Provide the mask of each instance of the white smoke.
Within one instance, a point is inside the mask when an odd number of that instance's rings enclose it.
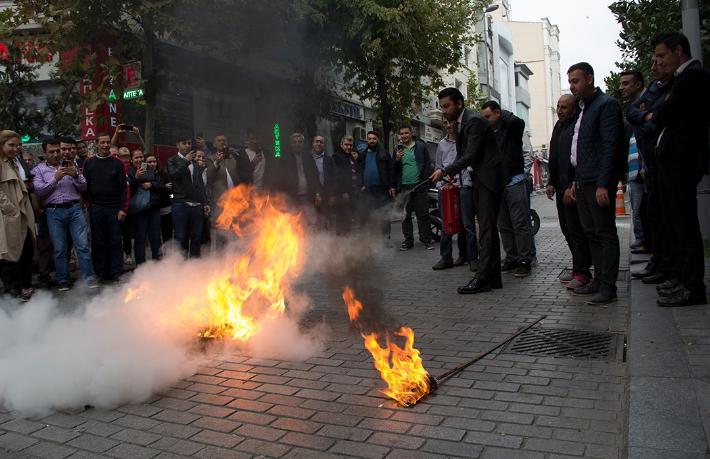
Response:
[[[205,288],[214,276],[223,274],[235,257],[226,255],[219,259],[204,259],[185,262],[175,253],[156,263],[150,261],[133,272],[126,283],[91,297],[76,288],[65,295],[60,302],[48,292],[38,292],[26,305],[6,300],[0,303],[0,405],[24,415],[41,415],[56,410],[81,408],[86,405],[107,408],[146,400],[153,394],[168,388],[180,379],[191,375],[207,358],[200,350],[198,335],[207,311]],[[254,357],[304,360],[321,351],[326,330],[319,329],[310,334],[299,330],[298,321],[308,307],[308,299],[289,293],[287,315],[262,324],[262,330],[245,346],[225,341],[221,349],[225,352],[245,352]],[[123,301],[129,293],[134,297],[130,302]]]

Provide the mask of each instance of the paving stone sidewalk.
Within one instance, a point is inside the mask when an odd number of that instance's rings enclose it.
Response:
[[[190,456],[201,458],[297,457],[433,458],[438,457],[562,459],[571,457],[614,458],[625,457],[628,367],[623,361],[600,361],[532,356],[503,352],[489,356],[442,385],[439,390],[411,408],[400,408],[379,392],[384,387],[360,338],[349,328],[339,292],[314,281],[305,285],[316,306],[306,319],[309,324],[324,320],[332,329],[324,352],[304,362],[261,360],[238,354],[217,356],[195,375],[176,384],[173,389],[141,404],[110,410],[90,409],[77,414],[57,413],[41,419],[22,419],[0,410],[0,457],[82,458],[86,457],[159,458]],[[544,327],[627,333],[629,307],[628,281],[619,282],[619,299],[614,305],[591,307],[562,287],[556,278],[570,265],[570,257],[554,217],[553,205],[540,195],[533,200],[544,221],[537,237],[538,264],[527,279],[504,276],[504,289],[475,296],[457,296],[456,287],[465,283],[471,275],[464,267],[435,273],[429,268],[439,259],[437,251],[427,251],[419,244],[406,253],[390,248],[385,255],[381,285],[387,310],[413,329],[427,369],[437,375],[476,356],[523,326],[545,315]],[[620,219],[621,249],[628,247],[628,221]],[[399,230],[395,224],[393,241],[399,246]],[[628,271],[627,256],[622,253],[622,270]]]

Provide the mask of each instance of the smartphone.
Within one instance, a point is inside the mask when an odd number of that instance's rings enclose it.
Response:
[[[62,160],[61,163],[61,167],[69,167],[69,165],[70,165],[68,160]]]
[[[120,124],[119,127],[121,130],[126,131],[132,132],[134,128],[134,126],[130,124]]]
[[[396,146],[396,150],[404,150],[405,146],[401,144],[397,144]]]
[[[143,161],[142,163],[141,161],[141,169],[146,170],[147,168],[147,162]]]

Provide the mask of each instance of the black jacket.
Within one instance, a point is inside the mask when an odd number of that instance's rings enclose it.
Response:
[[[522,139],[525,127],[525,121],[506,110],[502,110],[498,128],[493,130],[505,164],[506,181],[509,181],[511,177],[524,173],[523,142]]]
[[[192,202],[204,204],[207,202],[207,198],[204,184],[202,180],[202,173],[198,174],[198,178],[197,183],[193,183],[189,167],[191,163],[183,158],[178,153],[168,159],[167,164],[168,175],[173,184],[172,196],[172,202],[177,203]],[[193,166],[197,168],[197,163],[193,161]]]
[[[569,120],[563,123],[559,121],[555,124],[550,141],[549,152],[549,167],[548,186],[552,186],[557,190],[563,190],[568,188],[574,181],[574,169],[570,161],[572,140],[574,133],[574,129],[576,118],[574,116]]]
[[[665,98],[667,94],[672,86],[672,80],[664,84],[661,83],[657,80],[653,80],[649,85],[645,92],[635,101],[629,105],[627,112],[627,120],[633,127],[636,138],[638,150],[643,160],[646,171],[651,172],[655,166],[655,153],[656,145],[660,131],[657,126],[655,119],[644,121],[646,115],[657,111],[661,104],[665,103]]]
[[[362,186],[362,177],[361,166],[359,162],[359,157],[354,158],[349,154],[342,151],[339,147],[332,157],[336,176],[337,183],[332,191],[339,197],[345,194],[349,194],[352,199]]]
[[[161,200],[163,195],[166,191],[164,184],[162,175],[157,171],[147,171],[144,175],[139,178],[136,177],[136,171],[135,167],[131,166],[128,171],[128,181],[132,197],[137,191],[138,187],[145,183],[151,183],[151,187],[149,188],[150,196],[150,209],[157,209],[161,207]]]
[[[489,122],[478,113],[466,108],[463,113],[461,129],[457,139],[457,159],[453,164],[445,168],[444,172],[448,175],[455,175],[467,167],[472,167],[471,177],[474,188],[483,186],[493,192],[502,192],[506,185],[505,168],[494,134]]]
[[[397,181],[395,174],[394,158],[385,150],[381,143],[378,143],[376,157],[379,176],[381,184],[384,188],[389,189],[396,187]],[[367,150],[363,153],[358,155],[358,159],[360,178],[360,182],[364,184],[364,175],[366,164]]]
[[[298,181],[297,162],[294,154],[282,149],[282,155],[277,158],[270,158],[266,165],[264,182],[267,188],[271,190],[283,193],[290,197],[295,198],[298,196]],[[310,152],[305,150],[302,154],[303,166],[307,184],[307,194],[310,199],[315,199],[315,195],[322,192],[322,187],[320,183],[317,167]]]
[[[427,148],[425,142],[420,139],[414,139],[415,147],[414,155],[419,169],[419,181],[423,180],[429,177],[432,172],[432,166],[429,153]],[[402,162],[395,159],[394,158],[395,172],[397,180],[397,184],[398,190],[402,185]]]
[[[710,122],[710,71],[702,67],[699,61],[693,61],[686,69],[676,76],[667,98],[653,114],[659,129],[663,131],[656,152],[659,167],[666,169],[676,169],[685,174],[696,183],[708,172],[709,151],[708,126]]]

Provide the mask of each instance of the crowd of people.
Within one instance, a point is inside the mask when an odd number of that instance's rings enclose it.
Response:
[[[427,185],[457,187],[462,231],[457,235],[441,234],[440,259],[432,268],[436,271],[467,265],[476,275],[457,292],[472,294],[503,288],[503,272],[522,278],[530,275],[537,256],[530,216],[530,156],[523,151],[524,121],[492,100],[483,104],[479,112],[465,107],[463,94],[453,87],[438,93],[446,131],[432,159],[425,143],[416,137],[410,124],[400,125],[392,155],[378,132],[370,131],[362,148],[355,148],[353,137],[343,135],[333,155],[325,154],[326,137],[316,134],[307,145],[305,134],[294,132],[279,157],[264,149],[256,132],[249,130],[242,147],[231,147],[227,135],[217,134],[211,142],[185,134],[174,139],[177,152],[164,163],[145,149],[138,129],[126,124],[96,137],[97,154],[91,155],[85,142],[66,137],[44,139],[40,161],[23,151],[18,133],[7,130],[0,132],[0,273],[5,291],[27,301],[33,294],[33,262],[36,258],[39,280],[64,292],[72,287],[71,267],[77,268],[83,286],[93,289],[101,282],[116,282],[127,266],[146,263],[147,240],[152,260],[160,260],[165,242],[174,239],[186,257],[200,257],[205,244],[221,248],[230,236],[214,227],[222,194],[240,184],[249,184],[261,191],[283,193],[313,227],[343,236],[358,225],[390,238],[390,205],[397,195],[404,208],[401,251],[415,248],[413,217],[417,219],[419,241],[425,249],[433,249]],[[708,170],[708,87],[710,73],[690,56],[688,40],[678,32],[660,34],[652,39],[654,80],[646,88],[640,71],[622,72],[620,89],[629,104],[625,118],[620,103],[595,86],[594,69],[586,62],[577,63],[567,70],[571,93],[560,97],[557,107],[558,120],[550,141],[548,198],[556,200],[560,224],[572,256],[572,271],[560,280],[577,295],[588,295],[590,305],[615,301],[620,252],[614,205],[617,182],[628,180],[633,209],[634,251],[651,251],[651,263],[633,276],[658,286],[660,306],[705,304],[703,246],[697,216],[696,184]],[[139,149],[119,145],[121,136],[134,135]],[[457,238],[458,258],[453,257],[453,237]]]

